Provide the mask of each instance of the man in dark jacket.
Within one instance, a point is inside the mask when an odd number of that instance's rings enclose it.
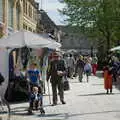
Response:
[[[48,71],[47,81],[48,81],[50,77],[50,81],[52,86],[53,100],[53,105],[57,105],[57,87],[58,89],[60,98],[60,102],[61,100],[62,104],[65,104],[64,97],[64,83],[63,79],[62,79],[66,72],[65,72],[66,70],[64,60],[62,60],[60,55],[59,54],[55,52],[54,54],[53,52],[52,58],[53,58],[51,62],[50,63],[50,67]]]
[[[82,81],[84,69],[84,66],[85,64],[83,60],[83,56],[80,56],[76,63],[76,67],[75,71],[77,72],[79,77],[78,78],[81,83]]]

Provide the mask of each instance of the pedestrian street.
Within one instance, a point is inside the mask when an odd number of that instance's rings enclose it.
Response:
[[[33,111],[35,112],[31,115],[28,115],[27,111],[28,105],[27,101],[26,103],[12,104],[11,107],[11,116],[10,120],[55,120],[109,120],[120,120],[120,92],[114,85],[113,88],[113,93],[111,94],[106,94],[106,90],[104,90],[104,82],[102,77],[90,76],[89,82],[87,84],[86,79],[86,78],[84,75],[83,82],[78,82],[77,78],[71,79],[69,80],[70,84],[70,89],[69,91],[65,91],[65,99],[66,103],[67,104],[63,105],[58,101],[58,105],[56,106],[52,106],[50,105],[49,96],[47,95],[44,96],[44,106],[46,114],[45,115],[41,115],[39,111]],[[46,88],[46,92],[48,92],[47,89],[47,85]],[[51,95],[50,98],[52,99]]]

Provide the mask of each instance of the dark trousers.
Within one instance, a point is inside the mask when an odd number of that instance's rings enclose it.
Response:
[[[56,104],[58,100],[57,96],[59,92],[60,100],[61,101],[65,100],[64,99],[64,86],[62,78],[61,80],[57,80],[59,81],[55,83],[51,83],[52,87],[53,100],[53,104]],[[58,88],[58,93],[57,91]]]
[[[36,108],[34,109],[38,109],[39,103],[38,99],[37,101],[31,100],[30,103],[30,109],[33,109],[34,106]],[[34,103],[35,101],[35,106],[33,105]]]

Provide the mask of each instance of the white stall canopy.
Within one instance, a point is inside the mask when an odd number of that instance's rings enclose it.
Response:
[[[111,48],[110,51],[113,51],[120,50],[120,46],[116,46],[118,47]]]
[[[20,48],[25,46],[31,48],[40,48],[47,47],[52,49],[56,49],[57,47],[61,47],[61,44],[53,40],[52,40],[48,37],[43,34],[36,34],[29,31],[26,31],[22,30],[24,31],[19,31],[14,33],[11,35],[7,37],[5,37],[1,39],[0,40],[0,47],[9,48]]]

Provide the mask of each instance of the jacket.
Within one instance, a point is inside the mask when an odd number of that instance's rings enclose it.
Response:
[[[62,76],[59,76],[57,73],[57,71],[60,71],[65,72],[66,70],[64,60],[53,60],[55,61],[51,61],[49,70],[48,71],[47,81],[50,77],[51,75],[51,80],[50,78],[51,82],[55,83],[60,79],[62,79]]]

